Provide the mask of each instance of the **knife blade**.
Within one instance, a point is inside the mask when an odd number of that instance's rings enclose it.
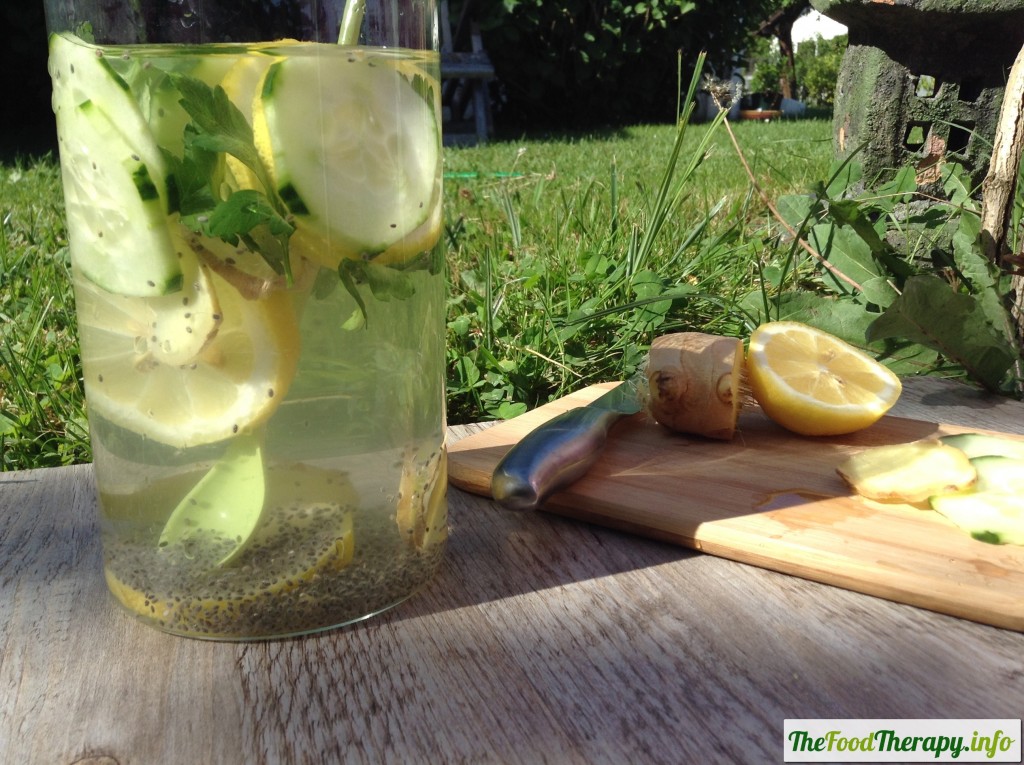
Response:
[[[491,478],[491,495],[498,503],[507,509],[523,511],[536,509],[554,493],[566,488],[584,476],[603,451],[610,427],[623,417],[639,412],[644,405],[647,382],[645,373],[641,371],[587,405],[567,410],[536,428],[519,441],[496,465]]]

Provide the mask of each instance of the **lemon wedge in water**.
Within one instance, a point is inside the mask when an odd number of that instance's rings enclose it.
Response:
[[[195,262],[194,258],[184,257],[189,277],[182,291],[154,298],[126,297],[109,293],[83,278],[76,279],[76,298],[88,407],[112,423],[162,443],[183,448],[227,439],[267,419],[286,393],[296,367],[299,349],[299,335],[292,301],[286,293],[275,293],[259,300],[246,300],[220,276]]]

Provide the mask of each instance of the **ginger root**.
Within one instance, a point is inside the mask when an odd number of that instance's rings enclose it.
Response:
[[[745,384],[743,343],[740,339],[693,332],[666,335],[655,339],[650,350],[646,372],[649,390],[648,409],[657,422],[672,430],[729,441],[734,435],[742,400],[742,389]]]

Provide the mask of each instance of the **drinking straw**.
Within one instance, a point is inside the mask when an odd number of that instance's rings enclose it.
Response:
[[[339,34],[338,44],[352,46],[358,44],[358,40],[366,5],[365,0],[347,0],[343,13]]]
[[[524,173],[516,172],[453,172],[444,172],[444,178],[449,179],[468,179],[484,177],[493,178],[508,178],[523,177]]]

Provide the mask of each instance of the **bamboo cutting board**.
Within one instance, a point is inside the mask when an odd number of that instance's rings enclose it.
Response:
[[[731,443],[670,433],[642,413],[622,420],[613,427],[605,451],[586,477],[546,502],[546,511],[689,547],[711,554],[1000,627],[1024,632],[1024,547],[980,543],[935,512],[901,504],[883,504],[852,495],[834,469],[847,456],[868,446],[906,442],[975,429],[888,416],[864,431],[843,437],[809,438],[787,433],[754,408],[741,414],[739,432]],[[542,422],[567,409],[586,404],[615,385],[611,383],[591,387],[456,442],[449,449],[450,482],[459,488],[488,497],[492,469],[513,444]]]

